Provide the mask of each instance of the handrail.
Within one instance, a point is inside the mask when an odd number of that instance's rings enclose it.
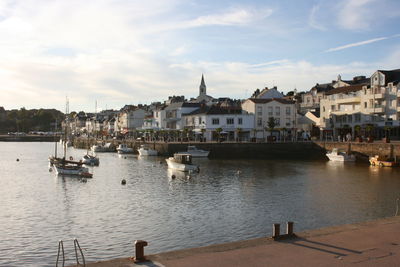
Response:
[[[56,263],[56,267],[58,267],[59,258],[60,254],[60,250],[62,251],[62,255],[63,259],[62,263],[62,267],[64,267],[65,261],[65,256],[63,242],[61,239],[59,242],[58,248],[57,259]]]
[[[85,264],[85,260],[83,252],[81,248],[77,239],[75,237],[74,242],[74,246],[76,258],[77,264],[77,265],[81,264],[79,262],[77,249],[78,247],[82,258],[83,264],[84,267],[86,266]]]

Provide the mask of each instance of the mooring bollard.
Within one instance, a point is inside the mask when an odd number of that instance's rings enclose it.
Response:
[[[294,222],[287,222],[287,235],[289,236],[293,236],[294,232],[293,229],[294,231]]]
[[[148,245],[149,244],[145,241],[141,240],[136,240],[135,243],[135,256],[134,261],[137,262],[141,262],[146,261],[146,259],[144,255],[144,247]]]
[[[273,225],[273,232],[272,236],[275,240],[276,239],[280,237],[280,224],[276,223],[274,224]]]

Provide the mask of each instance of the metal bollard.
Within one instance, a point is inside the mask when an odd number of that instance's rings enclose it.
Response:
[[[141,240],[136,240],[135,243],[135,256],[134,261],[137,262],[141,262],[146,261],[146,259],[144,255],[144,247],[148,245],[149,244],[145,241]]]
[[[294,233],[294,222],[287,222],[287,234],[288,236],[292,236]]]
[[[276,224],[278,223],[274,224],[273,225],[273,231],[272,238],[276,239],[280,237],[280,224]]]

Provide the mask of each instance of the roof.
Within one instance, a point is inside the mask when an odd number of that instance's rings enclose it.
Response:
[[[260,98],[251,98],[247,99],[257,104],[261,104],[268,103],[274,101],[280,102],[282,104],[294,104],[295,102],[296,101],[289,100],[282,98],[268,98],[264,99]]]
[[[400,83],[400,69],[396,69],[394,70],[389,70],[391,71],[383,70],[377,70],[380,72],[384,74],[385,76],[385,85],[392,82],[392,83],[397,84],[399,81]]]
[[[176,103],[172,103],[165,108],[165,110],[173,110],[177,109],[181,107],[200,107],[201,105],[200,103],[196,103],[182,102],[174,102]]]
[[[331,90],[326,93],[326,95],[330,95],[342,93],[346,93],[355,92],[361,90],[362,88],[365,84],[356,84],[358,85],[353,85],[349,86],[339,87]]]
[[[208,106],[204,105],[204,106],[187,114],[183,114],[183,116],[198,115],[198,114],[215,115],[220,114],[218,115],[225,114],[242,114],[242,110],[240,109],[221,108],[221,107],[215,105],[211,106]]]
[[[320,84],[317,83],[311,90],[314,89],[318,90],[316,91],[319,92],[325,92],[330,90],[333,89],[332,83]]]

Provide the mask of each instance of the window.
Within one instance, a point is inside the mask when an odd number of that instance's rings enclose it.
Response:
[[[268,114],[269,116],[273,116],[273,107],[268,107]]]
[[[262,126],[262,120],[263,119],[259,118],[257,120],[257,126]]]
[[[192,117],[192,125],[196,124],[195,123],[195,117]]]
[[[331,105],[331,111],[335,111],[335,105]]]
[[[290,118],[286,118],[286,126],[290,126]]]
[[[291,111],[291,108],[290,107],[286,107],[286,115],[290,115]]]
[[[280,107],[275,107],[275,114],[278,116],[280,116]]]
[[[364,108],[367,108],[367,102],[364,102]]]
[[[257,115],[262,116],[262,107],[261,106],[257,106]]]
[[[226,121],[227,124],[230,125],[234,124],[234,119],[232,118],[227,118]]]
[[[280,119],[278,118],[275,119],[276,125],[276,126],[280,126]]]
[[[238,118],[238,124],[241,125],[242,125],[242,118]]]
[[[213,118],[212,121],[213,126],[214,125],[218,125],[219,123],[219,118]]]
[[[201,117],[198,117],[198,123],[200,126],[201,122]]]
[[[354,121],[356,122],[360,122],[361,120],[361,114],[354,114]]]
[[[325,106],[323,106],[323,112],[325,112]]]

